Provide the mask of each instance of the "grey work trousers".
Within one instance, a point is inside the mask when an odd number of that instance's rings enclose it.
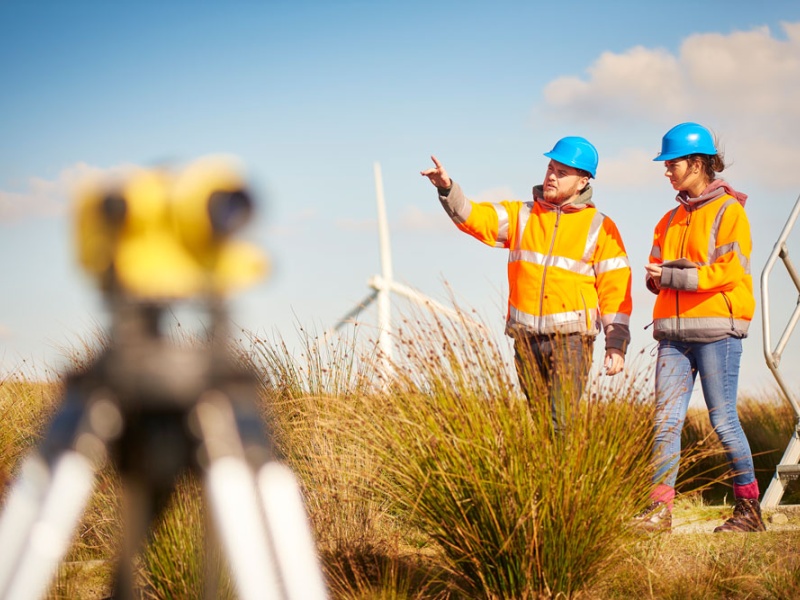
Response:
[[[514,335],[515,365],[520,385],[533,409],[533,403],[545,398],[549,400],[553,427],[556,432],[562,431],[567,427],[570,415],[574,413],[585,387],[592,364],[594,338],[580,334],[563,334],[541,335],[519,333]]]

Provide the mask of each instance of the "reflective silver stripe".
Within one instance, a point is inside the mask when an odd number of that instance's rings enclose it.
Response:
[[[729,252],[735,252],[738,260],[747,274],[750,274],[750,260],[742,254],[738,241],[735,241],[715,248],[713,255],[710,258],[709,264],[713,264],[718,259]]]
[[[594,276],[594,271],[591,265],[586,264],[581,261],[552,255],[549,256],[541,253],[525,250],[515,250],[509,252],[509,262],[514,262],[521,261],[548,267],[553,266],[575,273],[579,275],[590,276]]]
[[[589,276],[593,276],[594,274],[593,266],[584,262],[581,260],[576,260],[563,257],[552,256],[550,262],[551,265],[580,275]]]
[[[677,208],[673,209],[671,213],[665,228],[664,231],[666,237],[666,232],[668,231],[675,216],[677,212],[680,207],[675,207]]]
[[[492,204],[497,214],[498,220],[498,231],[497,238],[494,245],[501,248],[504,247],[508,239],[509,218],[507,208],[501,204]]]
[[[663,238],[665,239],[670,226],[677,212],[679,207],[674,208],[671,212],[665,228]],[[651,256],[657,259],[662,259],[661,248],[654,244],[651,248]]]
[[[585,310],[579,310],[540,316],[530,314],[520,310],[513,306],[509,306],[509,325],[513,328],[519,326],[540,333],[574,333],[578,332],[589,333],[594,333],[598,330],[597,323],[597,310],[590,310],[590,331],[586,329],[587,316]]]
[[[594,269],[596,274],[599,274],[611,271],[625,268],[629,268],[629,262],[625,256],[619,256],[621,257],[612,258],[601,261],[595,264]]]
[[[726,208],[738,201],[734,198],[730,198],[724,202],[718,211],[711,228],[709,238],[708,264],[713,264],[721,256],[729,252],[736,252],[738,260],[747,274],[750,274],[750,261],[741,252],[738,241],[736,241],[716,247],[716,240]]]
[[[721,221],[727,208],[732,203],[736,201],[734,198],[730,198],[723,203],[716,214],[709,233],[707,257],[709,257],[709,263],[713,262],[712,258],[715,254],[716,240],[721,224]]]
[[[650,254],[653,258],[660,259],[661,259],[661,247],[657,245],[654,244],[651,248]]]
[[[622,313],[609,313],[601,316],[601,321],[604,327],[613,324],[630,325],[630,316],[626,314]]]
[[[599,235],[606,216],[598,211],[594,216],[587,235],[586,243],[582,259],[584,263],[590,264],[592,260],[599,239]]]
[[[654,321],[655,331],[661,331],[672,332],[713,331],[730,332],[734,327],[736,331],[746,332],[749,327],[750,321],[742,319],[732,319],[729,317],[670,317],[655,319]]]
[[[509,262],[513,262],[522,261],[544,266],[546,265],[547,256],[538,252],[527,250],[521,250],[517,249],[509,252]]]
[[[529,218],[532,203],[524,203],[520,210],[517,228],[517,234],[511,246],[509,256],[509,262],[523,261],[542,266],[554,266],[584,276],[594,276],[599,273],[630,267],[626,256],[604,260],[594,266],[591,262],[598,243],[603,223],[606,217],[598,211],[593,218],[587,237],[582,258],[578,260],[560,256],[543,254],[539,252],[519,249],[521,245],[522,234]]]
[[[531,202],[526,202],[521,205],[518,213],[517,224],[515,235],[511,241],[510,250],[519,249],[521,245],[524,230],[525,230],[531,211],[533,203]]]

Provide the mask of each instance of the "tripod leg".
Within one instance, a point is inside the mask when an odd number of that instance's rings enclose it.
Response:
[[[17,563],[29,538],[51,482],[50,472],[45,462],[37,452],[25,458],[21,468],[20,475],[9,492],[4,510],[0,519],[0,548],[4,549],[0,555],[0,594],[7,589]]]
[[[207,478],[209,497],[214,518],[239,592],[243,600],[259,598],[283,598],[274,560],[266,535],[253,475],[245,461],[231,457],[216,460],[210,467]]]
[[[95,470],[93,463],[84,455],[75,451],[65,451],[55,462],[51,474],[46,473],[47,468],[42,459],[36,458],[29,462],[23,477],[12,491],[7,510],[3,518],[2,535],[0,542],[4,556],[17,558],[11,568],[14,573],[8,573],[0,583],[0,596],[5,600],[20,600],[41,598],[47,590],[61,560],[68,550],[70,542],[93,489]],[[32,500],[34,504],[21,509],[21,503]],[[4,575],[8,569],[4,559]],[[46,471],[42,479],[42,466]],[[14,521],[19,516],[20,522]]]
[[[323,600],[327,598],[327,591],[312,534],[304,507],[300,488],[294,475],[289,468],[275,461],[266,464],[259,470],[258,477],[259,490],[266,514],[268,530],[272,540],[276,555],[282,580],[289,600]]]
[[[254,474],[246,461],[236,426],[234,413],[227,399],[222,393],[207,394],[197,405],[195,413],[210,462],[206,475],[206,485],[213,517],[240,596],[244,600],[283,597],[276,566],[266,530],[266,526],[261,508]]]

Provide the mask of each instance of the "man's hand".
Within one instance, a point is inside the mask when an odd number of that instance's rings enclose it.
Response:
[[[608,375],[615,375],[622,371],[625,360],[625,356],[623,352],[617,349],[612,348],[607,350],[606,351],[604,362],[605,373]]]
[[[429,178],[432,184],[438,188],[442,188],[449,189],[452,185],[452,181],[444,168],[435,156],[430,156],[435,166],[435,167],[427,170],[421,171],[421,175]]]

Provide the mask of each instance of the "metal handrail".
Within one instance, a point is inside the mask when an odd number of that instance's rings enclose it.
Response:
[[[761,291],[764,353],[768,366],[785,396],[792,406],[797,417],[794,431],[770,484],[762,497],[761,504],[762,510],[778,507],[785,488],[785,480],[796,476],[800,459],[800,404],[780,372],[779,366],[782,354],[795,327],[800,319],[800,295],[795,308],[774,350],[772,349],[770,325],[769,282],[769,275],[778,259],[781,259],[800,294],[800,278],[789,256],[786,241],[800,214],[800,196],[798,196],[793,209],[770,255],[761,275]]]
[[[800,419],[800,404],[780,372],[779,367],[781,356],[795,327],[800,319],[800,296],[791,317],[774,350],[772,349],[770,325],[769,294],[769,275],[778,259],[782,260],[793,282],[800,293],[800,276],[791,261],[786,243],[786,241],[800,214],[800,196],[798,196],[792,212],[783,229],[768,259],[761,276],[762,326],[764,353],[767,365],[796,414]]]

